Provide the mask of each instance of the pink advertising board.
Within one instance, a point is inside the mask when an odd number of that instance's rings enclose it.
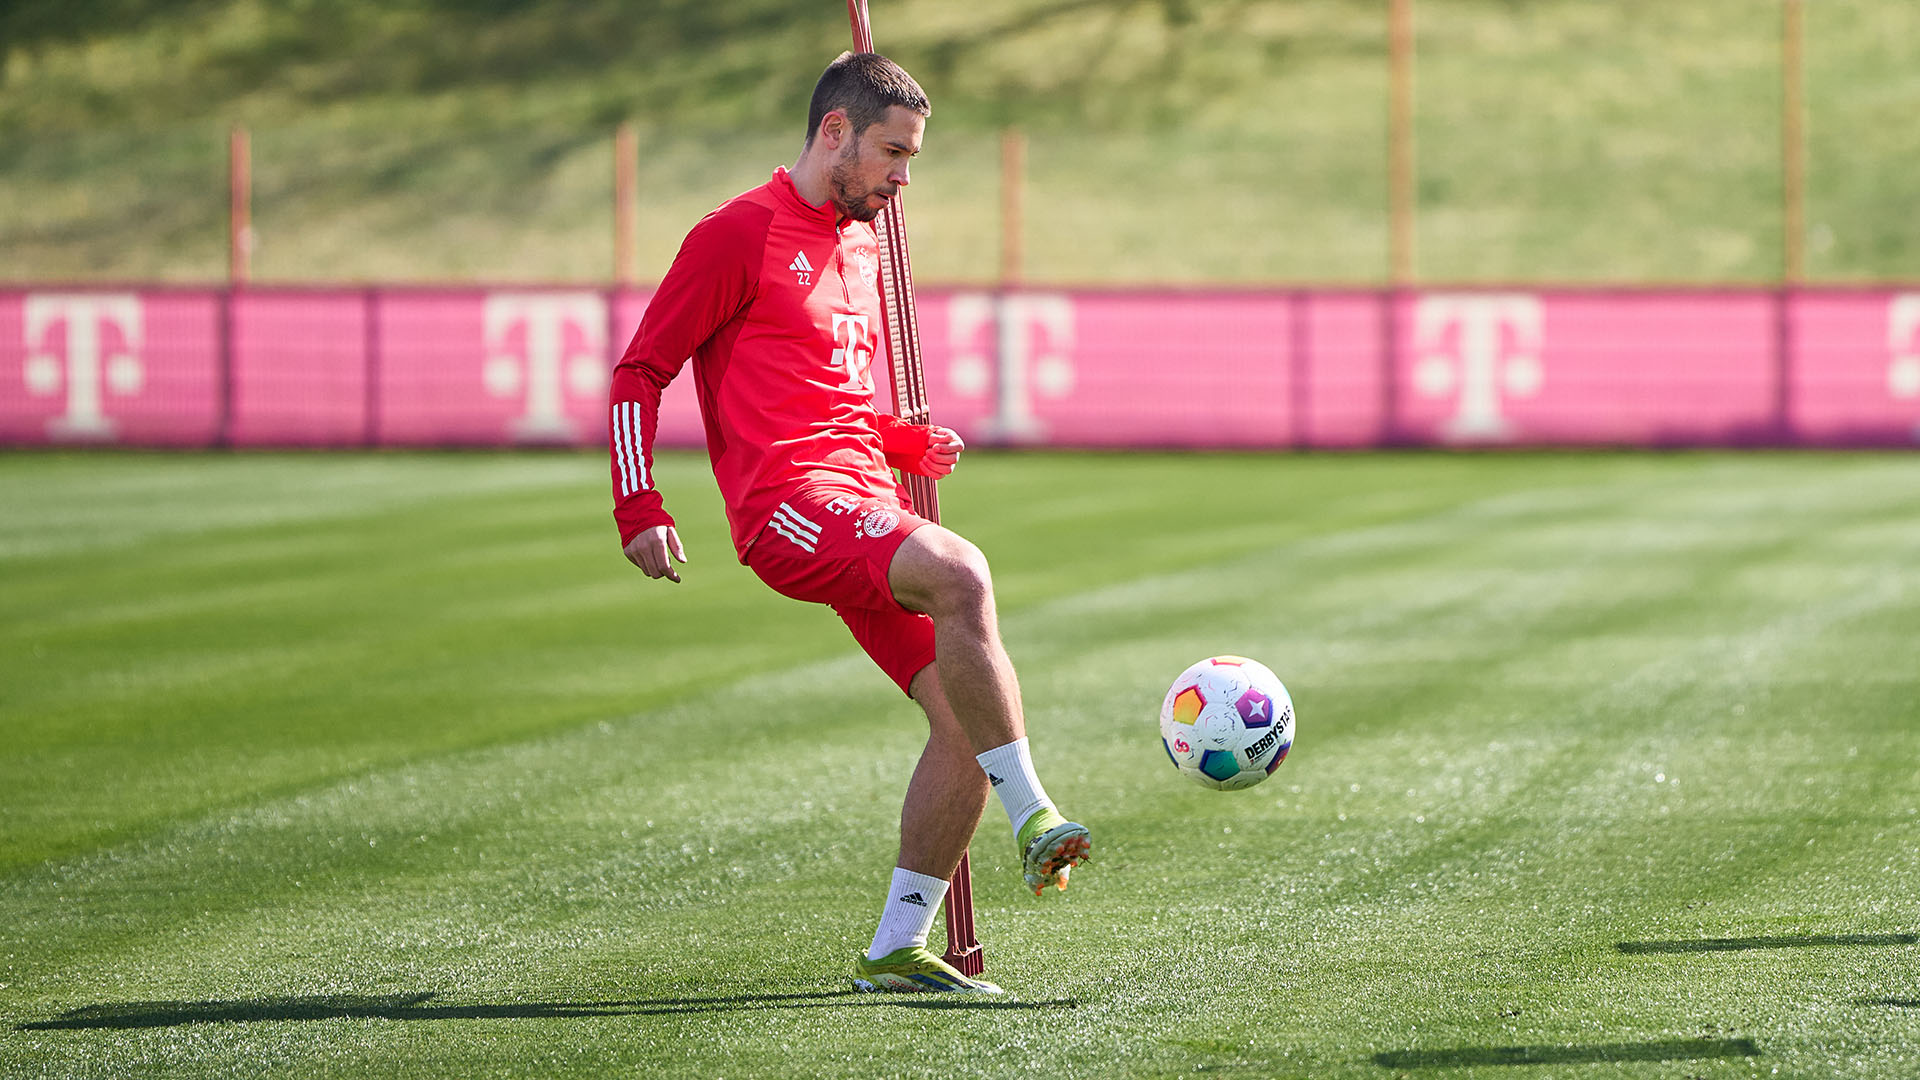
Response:
[[[367,362],[369,319],[374,293],[339,290],[273,290],[236,293],[232,302],[233,393],[232,444],[246,446],[348,446],[363,444],[369,437],[370,368]]]
[[[1920,288],[1823,289],[1259,290],[924,290],[920,298],[925,365],[937,418],[979,445],[1236,448],[1551,445],[1914,445],[1920,441]],[[11,445],[286,446],[600,446],[607,439],[606,376],[638,326],[649,292],[584,288],[55,288],[0,289],[0,442]],[[679,378],[663,399],[658,445],[682,449],[705,444],[691,377]],[[890,401],[884,365],[879,367],[879,401]]]
[[[64,289],[0,291],[0,441],[11,443],[109,444],[196,446],[212,444],[220,437],[225,409],[223,294],[214,290],[102,290]]]
[[[1913,444],[1920,441],[1920,288],[1909,292],[1820,290],[1797,293],[1792,306],[1789,389],[1794,429],[1801,437],[1814,442]]]
[[[1396,300],[1396,434],[1418,443],[1487,444],[1498,443],[1700,445],[1763,441],[1776,430],[1777,304],[1769,292],[1633,291],[1535,293],[1531,292],[1418,292]]]
[[[375,349],[372,423],[378,442],[398,445],[603,444],[610,327],[606,295],[594,290],[424,290],[384,291],[371,311]]]

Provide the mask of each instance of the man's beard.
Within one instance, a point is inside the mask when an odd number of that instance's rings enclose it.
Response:
[[[841,214],[848,219],[865,222],[873,221],[881,211],[868,205],[868,196],[877,193],[877,189],[860,190],[857,178],[857,148],[850,145],[847,152],[843,152],[832,168],[829,175],[834,201]]]

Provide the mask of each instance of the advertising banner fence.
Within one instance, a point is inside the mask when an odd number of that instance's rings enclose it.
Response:
[[[1571,289],[922,291],[922,342],[935,417],[978,445],[1126,448],[1359,448],[1381,446],[1902,446],[1920,443],[1920,289]],[[184,447],[462,447],[603,445],[607,435],[606,378],[646,308],[646,290],[577,288],[61,288],[0,290],[0,444]],[[679,379],[664,398],[658,445],[695,448],[704,442],[690,377]],[[875,364],[884,403],[886,364]]]

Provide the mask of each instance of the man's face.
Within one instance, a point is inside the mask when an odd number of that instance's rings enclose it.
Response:
[[[909,181],[908,166],[910,159],[919,152],[926,118],[911,109],[891,105],[883,119],[846,142],[830,170],[831,196],[840,214],[847,218],[860,221],[872,221]]]

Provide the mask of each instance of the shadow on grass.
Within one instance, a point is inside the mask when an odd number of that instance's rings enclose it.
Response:
[[[592,1018],[841,1006],[1027,1010],[1075,1008],[1078,1003],[1071,999],[1040,1001],[861,994],[849,989],[837,991],[581,1002],[533,1002],[502,1004],[432,1004],[438,994],[285,996],[219,1001],[153,1001],[97,1004],[74,1009],[54,1019],[17,1024],[15,1030],[34,1031],[161,1028],[206,1023],[241,1023],[352,1019],[424,1020]]]
[[[1615,947],[1619,952],[1633,954],[1688,953],[1830,946],[1884,946],[1913,944],[1920,941],[1920,934],[1818,935],[1637,941],[1618,942]]]
[[[1377,1054],[1372,1061],[1384,1067],[1396,1069],[1548,1064],[1584,1064],[1614,1062],[1649,1062],[1759,1056],[1760,1051],[1750,1039],[1710,1040],[1691,1039],[1657,1042],[1570,1046],[1469,1047],[1440,1050],[1406,1050]]]
[[[1882,1006],[1898,1008],[1920,1009],[1920,998],[1901,998],[1888,997],[1884,998],[1867,998],[1857,999],[1856,1004],[1872,1006]]]

